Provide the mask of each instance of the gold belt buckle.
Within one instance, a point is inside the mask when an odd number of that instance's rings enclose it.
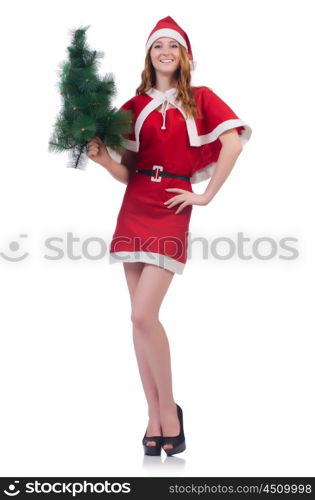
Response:
[[[162,166],[154,165],[152,169],[155,170],[155,176],[151,176],[151,181],[156,182],[161,182],[162,177],[158,175],[160,171],[163,171],[164,167]]]

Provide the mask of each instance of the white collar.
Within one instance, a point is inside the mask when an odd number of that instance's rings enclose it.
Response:
[[[177,89],[176,88],[172,88],[166,91],[167,92],[162,92],[152,87],[145,93],[147,94],[151,97],[158,100],[162,102],[166,100],[166,101],[173,102],[175,101],[175,95],[177,91]]]
[[[163,123],[161,129],[166,130],[166,111],[168,107],[169,103],[180,109],[180,104],[176,100],[175,93],[176,95],[177,90],[176,88],[172,88],[166,91],[167,92],[162,92],[152,87],[145,93],[151,97],[155,107],[158,107],[162,102],[162,107]]]

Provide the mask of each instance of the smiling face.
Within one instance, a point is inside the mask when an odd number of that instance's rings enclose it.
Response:
[[[150,53],[152,64],[156,71],[170,74],[176,71],[179,65],[180,59],[180,53],[179,42],[171,38],[165,37],[161,37],[153,43],[151,48]]]

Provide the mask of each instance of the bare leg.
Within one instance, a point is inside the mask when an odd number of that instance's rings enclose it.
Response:
[[[148,437],[161,435],[161,428],[159,408],[158,390],[146,355],[140,333],[133,324],[133,341],[141,380],[148,405],[148,410],[149,420],[146,434]],[[139,262],[131,263],[123,262],[131,303],[143,269],[144,263]],[[147,442],[147,445],[152,446],[157,445],[155,440]]]
[[[173,277],[175,273],[151,264],[145,264],[142,271],[132,298],[132,314],[131,318],[135,329],[134,331],[137,338],[137,343],[142,345],[141,349],[151,370],[153,378],[157,388],[161,427],[163,435],[174,436],[178,434],[180,430],[180,426],[177,414],[177,410],[173,395],[172,388],[171,360],[168,340],[164,329],[159,319],[159,312],[162,301],[167,291]],[[165,445],[165,448],[172,448],[172,445]]]

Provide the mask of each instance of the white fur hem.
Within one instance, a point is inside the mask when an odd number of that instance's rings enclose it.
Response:
[[[156,265],[163,268],[178,274],[182,274],[184,269],[185,264],[174,259],[170,257],[158,253],[141,251],[136,252],[122,251],[117,252],[111,252],[109,255],[109,263],[112,264],[119,262],[142,262],[150,264]]]

